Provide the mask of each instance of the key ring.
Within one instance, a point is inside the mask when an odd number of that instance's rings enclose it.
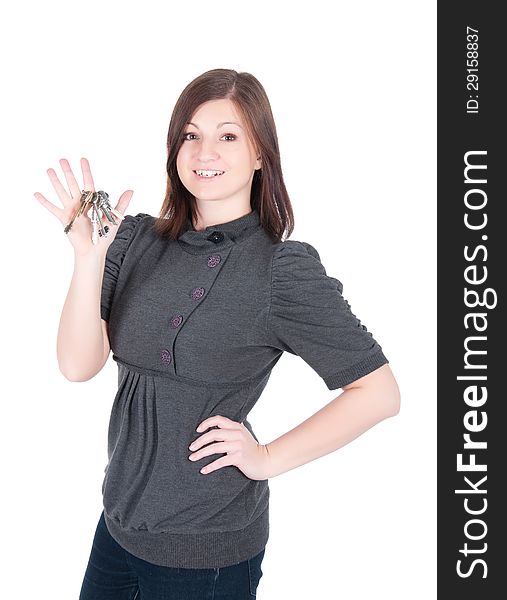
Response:
[[[79,207],[76,210],[71,220],[64,228],[64,233],[68,234],[75,220],[81,216],[86,209],[91,205],[92,211],[91,219],[92,223],[92,243],[97,245],[99,237],[107,237],[110,229],[108,225],[102,226],[102,218],[99,212],[100,210],[109,222],[117,225],[118,221],[114,218],[117,217],[120,221],[124,219],[124,215],[112,207],[109,202],[109,195],[101,189],[97,192],[86,190],[82,190]]]

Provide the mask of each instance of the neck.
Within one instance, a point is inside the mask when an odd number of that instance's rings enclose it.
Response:
[[[195,231],[201,231],[208,227],[218,225],[229,222],[242,217],[252,212],[252,209],[249,202],[248,205],[242,205],[231,210],[230,207],[209,207],[206,209],[197,209],[197,220],[194,224],[192,220],[192,226]]]

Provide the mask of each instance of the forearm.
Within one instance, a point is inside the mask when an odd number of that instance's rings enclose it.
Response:
[[[378,387],[352,388],[344,391],[336,398],[298,426],[265,446],[269,464],[269,478],[274,477],[330,453],[347,444],[376,424],[386,418],[397,414],[396,400],[392,398],[393,390],[380,391]]]
[[[85,256],[75,255],[74,270],[69,290],[63,308],[59,325],[57,341],[57,358],[61,372],[71,381],[83,381],[89,379],[99,370],[102,365],[104,354],[104,343],[100,310],[100,298],[105,259],[105,256],[92,254]]]

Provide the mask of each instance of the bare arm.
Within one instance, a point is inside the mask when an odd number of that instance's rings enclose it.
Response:
[[[105,259],[104,255],[93,253],[82,255],[75,253],[74,270],[70,286],[61,315],[57,340],[57,357],[60,370],[69,381],[85,381],[94,377],[103,367],[107,360],[110,350],[107,322],[100,318],[100,299]]]
[[[96,375],[102,368],[107,360],[110,350],[108,327],[107,322],[101,319],[100,305],[105,262],[108,248],[115,238],[120,222],[107,223],[110,230],[109,236],[100,238],[97,245],[92,244],[92,223],[85,210],[73,223],[66,236],[74,249],[74,272],[62,312],[57,337],[57,358],[60,370],[69,381],[86,381]],[[48,169],[47,174],[63,206],[59,208],[38,192],[34,194],[39,203],[52,213],[64,228],[70,222],[81,203],[81,189],[66,159],[61,159],[60,163],[68,185],[68,190],[63,186],[53,168]],[[82,157],[81,165],[85,190],[94,191],[95,187],[88,160]],[[115,210],[124,215],[134,191],[128,189],[120,197]],[[106,220],[102,217],[104,226]]]
[[[382,420],[398,414],[400,406],[400,392],[389,365],[386,364],[349,385],[343,386],[343,391],[340,395],[298,426],[265,446],[269,464],[270,477],[274,477],[287,471],[330,453],[347,444]]]

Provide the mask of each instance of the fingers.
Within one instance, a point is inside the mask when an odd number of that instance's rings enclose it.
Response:
[[[47,200],[41,193],[35,191],[34,195],[37,200],[54,215],[61,220],[61,209],[60,209]]]
[[[65,159],[60,159],[59,163],[64,173],[71,195],[74,200],[81,197],[81,190],[71,169],[69,162]],[[86,188],[86,184],[84,189],[89,189],[91,188]],[[89,164],[88,167],[89,170]]]
[[[95,191],[94,183],[90,168],[89,161],[85,158],[81,158],[81,166],[83,175],[84,185],[84,190],[89,191]],[[79,196],[81,191],[78,191]]]
[[[74,210],[74,206],[81,197],[82,191],[76,179],[67,159],[60,159],[59,162],[64,174],[70,193],[64,187],[58,177],[54,169],[48,168],[47,173],[53,186],[65,209],[70,208],[72,213]],[[80,162],[83,175],[83,190],[95,192],[95,187],[89,163],[87,159],[82,157]],[[50,202],[40,192],[35,192],[34,197],[63,223],[64,217],[69,211],[61,209]],[[126,190],[120,197],[115,209],[123,215],[125,214],[133,194],[133,190]],[[106,215],[102,215],[103,221]]]
[[[66,207],[72,203],[72,199],[60,181],[54,169],[50,168],[46,171],[54,188],[64,207]]]
[[[66,190],[60,181],[55,171],[51,168],[46,171],[54,188],[64,207],[74,204],[81,196],[81,189],[75,177],[67,159],[60,159],[59,162],[64,174],[70,193]],[[81,158],[81,166],[83,174],[84,186],[83,190],[95,191],[93,179],[91,172],[89,163],[86,158]]]
[[[117,210],[123,214],[125,214],[133,194],[133,190],[127,190],[121,195],[115,208]]]

